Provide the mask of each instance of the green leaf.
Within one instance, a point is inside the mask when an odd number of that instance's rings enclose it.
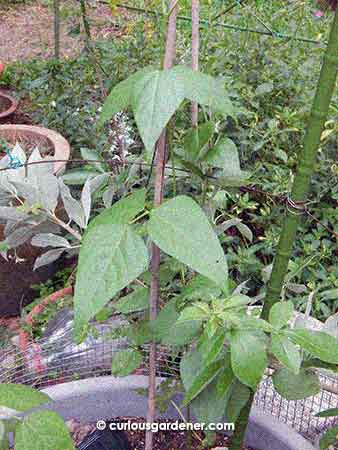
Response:
[[[322,450],[326,450],[332,448],[338,441],[338,425],[337,425],[325,432],[325,434],[321,437],[320,442],[320,449]]]
[[[187,391],[182,403],[182,407],[188,405],[195,397],[201,393],[204,389],[216,376],[220,371],[223,366],[224,362],[221,360],[217,360],[212,363],[208,366],[206,366],[194,380],[190,387]]]
[[[185,300],[199,300],[208,301],[218,297],[221,293],[221,289],[212,281],[208,278],[202,275],[198,275],[193,277],[186,285],[182,291],[180,297]]]
[[[146,270],[148,263],[148,251],[141,237],[135,233],[130,225],[114,224],[94,226],[88,230],[83,240],[80,252],[74,298],[75,328],[76,335],[81,334],[83,326],[101,310],[106,303],[120,291]]]
[[[50,397],[36,389],[27,386],[16,384],[7,383],[5,384],[0,384],[0,405],[21,412],[26,411],[45,403],[51,401]]]
[[[5,427],[2,421],[0,421],[0,446],[5,440],[6,444],[8,441],[7,432]]]
[[[328,409],[324,411],[322,411],[320,412],[315,415],[317,417],[334,417],[338,416],[338,408],[330,408],[332,409]]]
[[[213,122],[208,122],[201,124],[197,127],[193,127],[187,131],[184,140],[184,147],[186,155],[186,159],[193,161],[196,161],[202,149],[206,145],[213,135],[215,128]]]
[[[150,323],[148,320],[140,320],[125,328],[125,333],[126,337],[134,344],[137,346],[140,346],[146,343],[151,341],[153,338],[153,334],[151,330]]]
[[[181,322],[198,321],[202,321],[208,319],[210,312],[208,305],[202,303],[200,304],[195,304],[191,306],[184,308],[180,314],[180,315],[177,322]]]
[[[291,300],[286,302],[279,302],[273,305],[270,311],[269,316],[269,321],[276,329],[280,329],[285,326],[286,326],[289,321],[293,317],[294,313],[294,306]]]
[[[299,400],[318,394],[320,390],[320,385],[318,377],[316,374],[308,370],[302,368],[297,375],[287,368],[284,368],[274,373],[273,378],[274,387],[281,396],[288,400]]]
[[[252,316],[247,316],[249,315],[245,316],[239,317],[237,324],[237,327],[242,330],[252,330],[256,329],[258,330],[262,330],[266,332],[272,332],[273,330],[272,326],[266,321],[262,319]]]
[[[233,107],[229,99],[225,93],[222,80],[213,77],[209,75],[194,71],[185,66],[178,66],[171,70],[175,75],[178,78],[183,82],[185,98],[203,105],[209,106],[216,111],[226,115],[233,115],[234,111]]]
[[[280,335],[276,334],[272,334],[271,341],[271,351],[280,362],[289,369],[296,374],[298,374],[300,369],[301,363],[302,362],[301,357],[299,350],[287,337]]]
[[[232,155],[238,155],[238,151],[236,145],[231,139],[227,138],[223,138],[211,149],[207,152],[204,158],[204,162],[213,167],[216,167],[222,169],[226,168],[229,163],[234,156]],[[237,170],[239,166],[235,165]],[[239,158],[238,161],[238,165],[239,165]]]
[[[270,93],[273,90],[274,86],[273,82],[267,82],[260,85],[256,88],[255,94],[258,96]]]
[[[230,334],[231,354],[231,359],[232,369],[237,378],[244,384],[254,389],[255,389],[261,380],[268,363],[266,351],[266,338],[263,332],[256,330],[232,330]]]
[[[185,98],[184,91],[184,86],[176,80],[172,71],[157,71],[152,73],[152,76],[144,86],[141,95],[135,99],[135,106],[134,113],[139,132],[146,148],[149,152],[153,151],[155,144],[163,130],[173,115]]]
[[[235,295],[225,299],[224,301],[223,308],[225,310],[243,308],[241,307],[246,306],[251,303],[252,299],[247,296],[241,294],[237,294]]]
[[[105,210],[91,221],[87,230],[87,231],[94,226],[101,224],[127,224],[133,220],[139,213],[143,211],[145,207],[146,193],[146,189],[139,189],[134,191],[131,195],[123,198],[117,202],[110,208]]]
[[[106,172],[105,171],[105,163],[103,158],[101,154],[94,150],[83,147],[80,150],[82,158],[87,161],[96,161],[92,163],[88,162],[92,168],[97,170],[102,173]]]
[[[149,289],[144,287],[140,287],[128,295],[123,297],[113,304],[114,309],[119,312],[124,314],[128,314],[133,312],[142,311],[149,307]]]
[[[67,170],[67,171],[62,177],[63,182],[67,184],[68,185],[81,185],[85,184],[85,183],[89,177],[93,177],[97,176],[101,174],[101,172],[95,170],[79,169],[73,169],[71,170]]]
[[[223,250],[217,237],[211,225],[203,211],[195,201],[186,196],[178,196],[166,202],[156,209],[152,211],[148,226],[148,230],[151,238],[162,250],[190,267],[194,270],[209,278],[222,288],[226,290],[227,286],[228,272],[226,259]]]
[[[192,409],[199,421],[207,423],[216,423],[220,421],[224,415],[226,396],[222,396],[218,393],[217,388],[218,376],[216,376],[202,391],[197,397],[192,400],[191,405]],[[195,380],[200,374],[204,367],[202,360],[202,353],[196,349],[185,354],[182,359],[180,364],[181,378],[184,386],[187,391],[190,389]]]
[[[62,418],[56,413],[52,411],[39,411],[31,414],[23,419],[22,423],[18,425],[15,435],[15,450],[75,450],[70,434]]]
[[[205,179],[205,176],[201,169],[195,164],[189,161],[184,160],[177,157],[176,158],[184,169],[186,169],[191,172],[191,174],[195,175],[201,179]]]
[[[99,118],[98,124],[98,128],[101,128],[107,120],[109,120],[116,114],[122,110],[127,108],[132,104],[135,86],[138,81],[148,79],[154,71],[151,67],[147,67],[130,76],[130,77],[117,84],[111,91],[104,104]]]
[[[142,355],[139,351],[131,349],[123,350],[118,352],[113,355],[112,368],[112,376],[119,376],[123,377],[128,375],[137,369],[140,365],[142,361]]]
[[[322,368],[330,371],[334,373],[338,373],[338,366],[335,364],[330,364],[315,358],[311,358],[311,359],[303,361],[303,367],[312,368]]]
[[[334,337],[323,332],[304,329],[294,329],[286,332],[293,342],[299,345],[308,352],[321,360],[329,363],[338,364],[338,340]]]
[[[222,328],[217,334],[211,338],[205,340],[202,344],[203,347],[207,349],[207,351],[204,355],[203,360],[204,364],[207,366],[216,360],[224,349],[225,332]]]
[[[229,389],[234,381],[235,377],[233,372],[231,368],[231,364],[230,353],[227,353],[224,359],[224,365],[222,369],[217,378],[217,386],[216,386],[218,394],[222,397],[226,395]]]
[[[159,313],[155,321],[152,321],[151,326],[155,338],[160,341],[165,345],[182,346],[190,342],[198,333],[201,327],[201,321],[197,321],[193,320],[188,322],[183,322],[181,323],[177,322],[179,315],[176,306],[176,298],[167,303],[163,309]]]
[[[237,147],[231,140],[226,138],[221,140],[211,152],[210,157],[208,152],[206,158],[209,158],[208,163],[214,167],[218,167],[222,169],[217,181],[218,184],[223,187],[236,186],[242,185],[244,181],[250,177],[249,173],[241,169]]]
[[[250,398],[250,394],[251,392],[249,388],[236,379],[233,382],[229,390],[229,397],[226,404],[225,414],[228,422],[236,422],[238,418],[241,411],[248,402]]]

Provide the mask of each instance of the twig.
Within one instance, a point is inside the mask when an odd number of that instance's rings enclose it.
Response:
[[[156,150],[155,196],[154,201],[154,206],[157,207],[161,205],[163,199],[164,185],[164,178],[167,150],[166,130],[164,130],[161,135],[157,143]],[[151,248],[151,266],[150,303],[150,320],[156,320],[160,289],[159,284],[160,250],[153,242]],[[175,0],[171,0],[169,7],[172,12],[169,17],[166,42],[165,54],[163,66],[163,70],[168,70],[173,66],[176,50],[176,28],[177,6]],[[154,422],[156,411],[156,342],[151,342],[149,350],[149,384],[148,403],[147,422],[150,423]],[[153,446],[153,434],[150,430],[146,432],[145,450],[152,450]]]
[[[191,12],[192,16],[192,71],[198,71],[199,67],[199,0],[192,0]],[[191,111],[192,127],[198,127],[198,102],[193,102],[191,106]]]
[[[53,6],[54,8],[54,53],[55,59],[59,59],[60,57],[60,0],[54,0]]]

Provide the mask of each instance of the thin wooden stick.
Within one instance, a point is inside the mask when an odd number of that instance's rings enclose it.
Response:
[[[191,12],[192,16],[192,70],[198,71],[199,67],[199,0],[192,0]],[[192,126],[197,128],[198,124],[198,106],[197,102],[193,102],[191,106],[191,112]]]
[[[54,8],[54,55],[56,59],[60,59],[60,0],[54,0],[53,6]]]
[[[164,130],[159,139],[156,146],[156,154],[155,161],[156,165],[155,178],[155,191],[154,206],[157,207],[162,203],[164,187],[164,175],[167,151],[167,145],[166,130]],[[156,320],[158,307],[160,290],[159,285],[160,249],[152,242],[151,249],[151,265],[150,302],[150,320]],[[169,10],[172,11],[169,17],[166,42],[165,54],[163,66],[164,70],[169,70],[173,65],[176,52],[176,20],[178,8],[174,0],[170,0]],[[150,423],[154,422],[156,413],[156,342],[151,342],[149,352],[149,384],[148,403],[147,422]],[[153,434],[150,430],[146,432],[145,450],[152,450],[153,446]]]

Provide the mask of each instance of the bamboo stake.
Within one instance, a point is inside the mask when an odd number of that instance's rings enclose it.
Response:
[[[192,14],[192,70],[198,71],[199,67],[199,0],[192,0],[191,12]],[[193,128],[198,126],[198,102],[193,102],[191,106],[192,124]]]
[[[161,135],[157,143],[155,151],[156,152],[155,159],[156,166],[155,175],[155,191],[154,206],[157,207],[162,203],[164,187],[164,175],[167,151],[167,143],[166,130],[164,130]],[[160,253],[160,249],[152,242],[151,249],[151,259],[150,308],[150,320],[155,320],[157,317],[157,311],[158,307],[160,290],[159,285]],[[169,10],[171,11],[168,22],[165,52],[163,67],[164,70],[169,70],[173,65],[176,52],[176,20],[178,8],[175,0],[170,0]],[[151,423],[155,421],[156,409],[155,403],[156,397],[156,342],[151,342],[149,352],[149,384],[148,403],[147,422]],[[150,430],[146,432],[145,450],[152,450],[153,446],[153,434]]]
[[[338,9],[335,16],[330,35],[328,44],[323,63],[311,112],[295,177],[291,194],[291,204],[298,205],[306,204],[312,176],[315,170],[316,158],[321,136],[328,113],[336,82],[338,62]],[[280,301],[280,296],[282,289],[293,247],[301,215],[291,206],[285,219],[280,237],[276,255],[273,266],[271,277],[268,284],[265,303],[262,314],[263,319],[267,319],[270,309],[274,303]]]
[[[337,8],[331,30],[329,40],[325,54],[324,59],[310,116],[308,123],[303,145],[303,148],[299,158],[299,162],[293,185],[291,196],[291,204],[300,205],[306,201],[309,190],[312,175],[315,169],[316,158],[322,132],[328,113],[329,107],[333,94],[337,76],[338,32],[338,8]],[[268,318],[271,307],[280,300],[280,296],[292,251],[300,219],[300,215],[295,211],[289,210],[285,219],[282,230],[270,280],[268,285],[267,292],[262,315],[264,319]],[[248,419],[253,400],[253,396],[242,411],[239,419],[238,428],[236,422],[236,429],[232,443],[229,450],[241,450],[244,441],[246,428],[245,423],[245,418]]]
[[[53,7],[54,5],[54,53],[55,59],[59,59],[60,57],[60,0],[54,0]]]

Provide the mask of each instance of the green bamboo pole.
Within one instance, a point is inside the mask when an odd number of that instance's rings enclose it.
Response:
[[[338,7],[335,14],[325,55],[307,128],[297,170],[294,181],[290,199],[296,206],[306,202],[312,175],[315,169],[316,158],[322,132],[328,113],[330,103],[333,95],[336,82],[338,65]],[[289,209],[285,218],[279,242],[270,280],[268,284],[266,296],[262,314],[262,318],[268,318],[271,307],[279,300],[292,251],[300,219],[297,209]],[[237,422],[232,443],[229,450],[241,450],[244,440],[246,428],[244,420],[248,419],[253,399],[253,394],[243,410]]]
[[[338,63],[338,8],[335,15],[323,63],[311,112],[309,119],[297,170],[294,181],[290,199],[296,205],[307,201],[307,197],[310,186],[311,178],[315,170],[316,158],[321,136],[328,113],[330,103],[333,95],[336,82]],[[291,258],[293,246],[296,236],[297,230],[300,220],[300,215],[292,207],[288,209],[280,237],[276,256],[273,265],[272,273],[267,288],[266,298],[262,314],[263,319],[267,319],[271,308],[273,304],[279,301],[290,258]]]

